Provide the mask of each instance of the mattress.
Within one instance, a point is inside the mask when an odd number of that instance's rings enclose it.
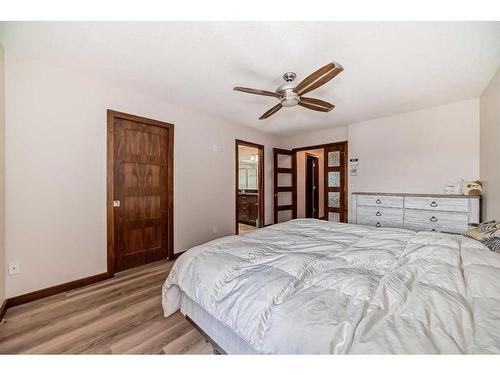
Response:
[[[379,228],[309,219],[298,219],[253,231],[244,235],[224,237],[190,249],[177,259],[163,287],[162,302],[165,316],[169,316],[185,304],[184,308],[193,307],[192,317],[212,339],[228,352],[246,353],[249,347],[254,353],[271,354],[357,354],[500,353],[500,255],[490,251],[479,242],[462,236],[400,229]],[[195,303],[192,307],[185,296]]]
[[[211,316],[209,313],[188,297],[182,293],[181,298],[180,310],[183,315],[187,316],[207,335],[228,354],[257,354],[249,345],[230,328],[225,325],[220,321]]]

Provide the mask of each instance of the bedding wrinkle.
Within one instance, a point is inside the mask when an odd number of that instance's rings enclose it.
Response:
[[[310,219],[297,219],[256,230],[241,236],[225,237],[191,249],[178,258],[163,287],[163,304],[166,316],[176,310],[180,294],[184,294],[237,335],[257,353],[276,354],[372,354],[396,353],[401,354],[447,353],[500,353],[500,258],[477,241],[453,235],[397,229],[378,228]]]
[[[464,294],[467,300],[466,309],[470,323],[469,327],[462,326],[463,330],[462,335],[467,338],[466,349],[466,353],[472,353],[473,344],[475,335],[475,331],[473,305],[473,300],[469,290],[464,268],[463,253],[462,247],[460,247],[459,256],[459,267],[460,273],[465,290]]]
[[[363,306],[361,314],[359,318],[354,325],[352,330],[349,335],[350,336],[350,340],[349,341],[346,345],[346,350],[344,354],[348,354],[351,350],[352,344],[353,343],[357,333],[357,330],[361,321],[368,315],[368,311],[371,301],[371,300]],[[347,332],[343,335],[347,336]]]
[[[262,341],[265,335],[269,325],[274,309],[288,298],[298,289],[301,283],[303,287],[307,287],[306,282],[309,279],[304,276],[306,275],[310,275],[314,269],[314,263],[319,262],[319,259],[314,259],[313,257],[312,262],[305,264],[300,273],[295,279],[292,279],[292,283],[285,285],[282,291],[278,295],[274,297],[273,302],[265,313],[262,319],[262,329],[258,331],[261,333],[258,339],[258,344],[260,348],[262,345]]]
[[[398,288],[392,286],[393,283],[398,285],[403,284],[406,286],[405,291],[411,292],[415,279],[406,280],[406,281],[398,277],[400,275],[391,273],[392,274],[387,274],[380,278],[375,292],[367,305],[363,308],[363,312],[353,331],[351,342],[349,346],[348,352],[351,352],[352,343],[358,334],[358,328],[360,325],[361,321],[367,321],[365,330],[374,329],[377,325],[377,323],[382,323],[383,317],[389,313],[391,304],[389,301],[388,293],[384,289],[386,288],[394,292],[400,296],[401,300],[405,300],[405,296],[403,292],[399,291]],[[374,312],[376,308],[375,306],[371,306],[376,296],[382,296],[381,300],[383,308],[376,313]],[[360,333],[358,340],[363,341],[363,335]],[[409,287],[407,287],[408,282],[413,285]],[[370,307],[372,307],[372,312],[370,314]],[[401,251],[400,256],[404,252]]]
[[[247,321],[251,318],[244,311],[240,310],[241,307],[237,299],[232,299],[231,296],[240,293],[241,286],[236,282],[241,273],[247,270],[246,274],[248,275],[257,270],[250,267],[255,263],[254,260],[260,255],[262,256],[266,254],[266,250],[253,249],[243,256],[230,268],[226,272],[215,285],[212,295],[212,308],[216,309],[218,304],[226,304],[226,309],[233,312],[236,316],[241,317],[243,326],[246,326],[251,322]],[[231,328],[238,332],[235,328],[234,324],[228,324]],[[216,317],[220,318],[222,314],[219,312]],[[230,303],[226,303],[227,300]]]

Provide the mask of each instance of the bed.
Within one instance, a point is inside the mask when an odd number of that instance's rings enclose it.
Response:
[[[307,219],[296,219],[257,230],[244,235],[224,237],[193,248],[178,258],[163,286],[162,300],[165,316],[169,316],[179,309],[223,351],[232,354],[357,354],[500,353],[500,255],[490,251],[479,242],[462,236],[430,232],[418,232],[402,229],[388,229]]]

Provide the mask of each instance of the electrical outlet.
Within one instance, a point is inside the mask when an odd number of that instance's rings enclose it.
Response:
[[[212,230],[213,234],[219,233],[218,232],[218,227],[217,226],[213,226]]]
[[[20,272],[20,266],[19,262],[15,261],[8,263],[8,271],[9,275],[19,274]]]
[[[213,152],[218,152],[219,150],[219,146],[215,144],[214,144],[212,148]]]

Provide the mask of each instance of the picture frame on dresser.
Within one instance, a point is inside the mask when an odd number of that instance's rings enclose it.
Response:
[[[453,233],[458,234],[466,232],[470,226],[481,222],[481,196],[468,196],[462,195],[440,194],[394,193],[355,192],[351,194],[351,223],[380,227],[403,228],[418,231],[431,231]]]

